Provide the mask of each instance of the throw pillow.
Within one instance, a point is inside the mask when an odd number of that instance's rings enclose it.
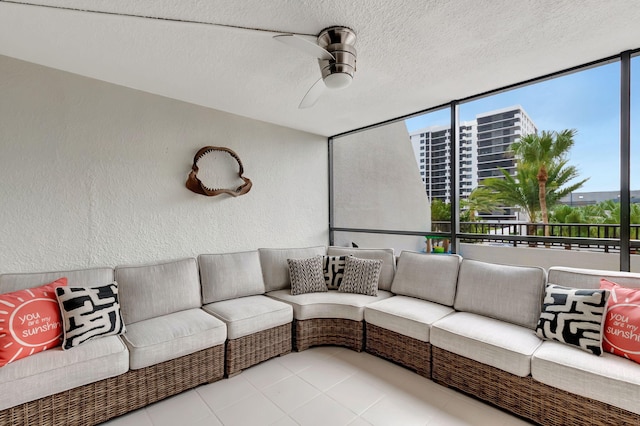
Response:
[[[327,286],[325,282],[323,271],[323,256],[318,255],[311,258],[299,259],[287,259],[289,269],[291,284],[291,294],[295,295],[314,292],[327,292]]]
[[[106,336],[119,335],[125,332],[125,326],[121,316],[120,307],[118,299],[118,288],[116,282],[104,286],[96,287],[57,287],[56,293],[64,324],[64,339],[62,349],[68,350],[92,339]]]
[[[640,363],[640,289],[636,289],[626,288],[602,278],[600,288],[611,291],[607,307],[607,313],[604,326],[603,345],[603,350],[610,353],[630,359],[636,362]]]
[[[347,256],[345,262],[345,270],[343,279],[338,291],[343,292],[355,293],[374,296],[377,296],[378,284],[382,264],[382,260],[364,259],[357,258],[352,256]]]
[[[326,284],[329,290],[338,290],[343,279],[346,262],[346,256],[324,256],[323,271]]]
[[[42,286],[0,295],[0,367],[28,356],[61,345],[62,327],[61,318],[55,295],[55,287],[68,285],[66,277]]]
[[[598,355],[602,355],[602,334],[604,322],[604,314],[609,294],[608,290],[570,288],[547,283],[542,312],[535,332],[541,339],[553,340],[577,347],[585,351]]]

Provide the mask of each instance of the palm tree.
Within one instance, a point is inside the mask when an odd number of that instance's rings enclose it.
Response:
[[[564,161],[567,154],[574,144],[575,129],[566,129],[560,132],[550,131],[543,131],[541,135],[535,134],[526,135],[511,145],[511,149],[517,157],[519,161],[537,168],[536,178],[538,183],[538,196],[542,221],[545,225],[548,224],[547,191],[547,183],[549,179],[549,167],[555,162]],[[545,236],[549,236],[549,227],[545,226]]]
[[[468,199],[460,201],[461,208],[465,210],[464,215],[466,219],[470,222],[476,221],[476,213],[489,213],[500,209],[500,201],[494,192],[488,188],[484,187],[477,187],[469,195]]]
[[[521,208],[526,214],[531,222],[535,222],[540,209],[539,204],[537,180],[535,176],[535,170],[526,164],[518,164],[516,168],[516,172],[513,176],[506,170],[500,168],[503,178],[488,178],[482,181],[481,185],[494,192],[498,200],[505,206],[516,206]]]
[[[489,190],[494,192],[498,200],[506,206],[518,206],[528,215],[530,222],[536,222],[541,211],[539,195],[538,168],[530,163],[517,163],[515,176],[510,175],[508,171],[501,169],[504,178],[487,178],[481,184]],[[548,206],[556,205],[560,199],[583,186],[588,178],[569,184],[569,182],[577,178],[579,174],[576,167],[567,165],[567,160],[553,161],[548,165],[544,200]],[[534,226],[526,233],[532,234]]]

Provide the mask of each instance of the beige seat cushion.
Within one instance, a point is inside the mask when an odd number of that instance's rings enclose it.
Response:
[[[130,352],[130,369],[138,369],[193,353],[211,347],[224,344],[226,337],[226,325],[220,320],[198,308],[173,313],[127,325],[127,332],[122,336]]]
[[[624,358],[607,353],[597,356],[558,342],[546,341],[533,353],[532,364],[532,378],[548,385],[568,392],[597,400],[635,413],[640,415],[640,365]]]
[[[125,373],[129,368],[129,352],[119,336],[109,336],[89,341],[71,350],[64,351],[59,347],[35,354],[7,365],[0,369],[0,410],[47,396]]]
[[[246,336],[261,331],[293,322],[293,309],[289,304],[261,295],[257,295],[222,301],[208,304],[203,306],[203,310],[213,315],[224,322],[227,326],[227,337],[231,340]]]
[[[347,293],[342,293],[335,290],[319,293],[309,293],[292,296],[290,290],[280,290],[266,294],[269,296],[290,304],[293,308],[294,318],[298,320],[305,320],[317,318],[335,318],[346,319],[356,321],[362,321],[364,317],[364,307],[369,304],[392,296],[392,293],[380,289],[377,296],[371,296],[359,294]]]
[[[455,311],[450,307],[412,297],[397,295],[384,300],[370,304],[365,307],[364,318],[366,322],[386,329],[424,342],[429,342],[431,325],[436,321]]]
[[[430,338],[432,345],[448,351],[522,377],[528,376],[531,371],[531,357],[542,342],[532,329],[466,312],[455,312],[437,321],[432,325]]]

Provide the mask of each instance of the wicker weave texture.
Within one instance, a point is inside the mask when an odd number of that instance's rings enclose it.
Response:
[[[275,327],[245,336],[237,339],[229,340],[226,347],[226,373],[228,377],[239,373],[244,369],[279,355],[283,355],[291,352],[292,348],[292,323],[288,323],[283,325]]]
[[[131,370],[121,375],[62,392],[0,411],[0,426],[86,426],[95,425],[204,383],[216,381],[223,377],[224,359],[224,345],[219,345],[188,355],[138,370]]]
[[[635,426],[640,425],[640,415],[610,405],[602,402],[567,392],[533,380],[533,387],[534,397],[543,400],[541,416],[539,423],[546,425],[598,425]]]
[[[373,354],[387,359],[397,363],[427,378],[431,378],[431,344],[409,337],[369,323],[365,323],[366,333],[366,342],[365,347],[366,351]]]
[[[433,346],[432,351],[432,379],[437,383],[457,389],[500,407],[525,418],[538,422],[541,416],[542,408],[542,401],[534,395],[532,387],[533,380],[530,376],[526,377],[521,377]]]
[[[432,377],[434,381],[463,391],[540,424],[552,426],[585,425],[610,425],[623,426],[640,425],[640,415],[612,406],[608,404],[561,390],[536,381],[530,377],[523,378],[449,352],[439,348],[432,347]]]
[[[313,346],[322,345],[332,345],[343,346],[359,352],[362,350],[364,341],[364,331],[363,322],[344,319],[330,318],[318,318],[306,320],[295,320],[295,343],[297,351],[303,351]]]

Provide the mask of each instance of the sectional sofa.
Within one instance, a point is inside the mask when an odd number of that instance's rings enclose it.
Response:
[[[464,259],[456,255],[428,255],[404,251],[396,258],[392,249],[363,249],[336,247],[313,247],[289,249],[262,249],[241,253],[207,254],[198,257],[143,265],[131,265],[70,271],[0,275],[0,294],[35,287],[66,276],[70,287],[91,287],[117,282],[121,314],[126,327],[125,334],[94,339],[68,350],[50,349],[0,367],[0,425],[94,425],[193,387],[240,373],[243,369],[272,357],[318,345],[338,345],[366,351],[402,365],[445,386],[453,387],[539,424],[640,424],[640,364],[608,353],[596,356],[576,347],[538,337],[535,330],[542,311],[547,282],[575,288],[597,288],[602,277],[628,287],[640,287],[640,274],[553,267],[548,272],[540,268],[500,265]],[[316,258],[345,260],[348,256],[376,261],[380,266],[375,296],[332,290],[292,295],[288,260]],[[333,279],[341,275],[333,270]]]

